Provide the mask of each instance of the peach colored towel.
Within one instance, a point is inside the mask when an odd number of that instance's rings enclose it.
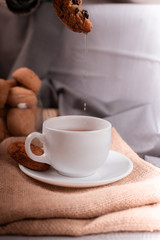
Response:
[[[22,173],[15,162],[8,156],[6,150],[8,145],[18,138],[10,138],[1,143],[0,148],[0,235],[9,234],[40,235],[68,235],[77,236],[91,234],[103,233],[115,231],[160,231],[160,170],[138,157],[133,151],[121,138],[114,128],[113,130],[112,139],[112,144],[111,148],[124,154],[130,158],[133,162],[134,168],[131,174],[125,178],[121,180],[111,184],[93,188],[82,189],[72,188],[66,188],[49,185],[42,183],[31,178]],[[22,140],[22,137],[17,139]]]

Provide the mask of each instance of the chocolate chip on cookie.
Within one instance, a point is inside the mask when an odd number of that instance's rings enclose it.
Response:
[[[87,10],[81,8],[82,2],[82,0],[53,0],[53,5],[57,14],[57,15],[59,18],[63,23],[65,25],[70,29],[75,32],[80,32],[87,33],[91,31],[92,27],[93,27],[91,22],[89,19],[89,15]]]
[[[80,5],[81,1],[82,0],[72,0],[72,4]]]
[[[25,143],[23,142],[13,142],[15,143],[11,143],[8,148],[8,154],[18,163],[30,169],[40,171],[44,171],[49,169],[50,165],[49,165],[45,163],[41,163],[34,161],[27,156],[25,149]],[[37,146],[31,144],[31,149],[34,154],[39,156],[43,154],[43,150]]]
[[[82,10],[81,12],[83,16],[83,17],[88,19],[89,18],[89,14],[88,14],[87,10]]]

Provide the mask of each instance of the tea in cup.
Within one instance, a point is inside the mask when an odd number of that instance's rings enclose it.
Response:
[[[44,121],[43,126],[42,133],[34,132],[27,136],[25,143],[25,148],[28,155],[34,161],[46,163],[50,165],[61,174],[66,176],[73,177],[84,177],[89,176],[95,173],[106,161],[109,153],[111,141],[111,132],[112,128],[111,123],[103,119],[87,116],[74,116],[64,116],[54,117]],[[38,138],[42,142],[44,149],[44,154],[40,156],[33,154],[30,147],[31,143],[34,138]]]

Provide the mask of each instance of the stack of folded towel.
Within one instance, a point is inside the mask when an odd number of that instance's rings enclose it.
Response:
[[[111,149],[122,153],[132,160],[134,167],[131,174],[119,181],[107,185],[90,188],[68,188],[51,185],[37,181],[25,175],[7,153],[7,148],[10,143],[19,140],[24,140],[24,138],[16,138],[14,137],[6,139],[0,144],[0,174],[1,178],[0,183],[0,235],[8,234],[33,235],[65,235],[78,236],[90,234],[124,231],[160,231],[160,169],[146,162],[142,159],[124,142],[115,129],[112,130],[112,140]]]

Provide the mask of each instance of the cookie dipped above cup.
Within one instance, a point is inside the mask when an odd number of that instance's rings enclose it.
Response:
[[[91,22],[89,18],[89,14],[87,10],[81,8],[82,2],[82,0],[53,0],[53,6],[59,19],[61,20],[61,22],[71,30],[75,32],[83,33],[87,33],[90,32],[93,27]]]

